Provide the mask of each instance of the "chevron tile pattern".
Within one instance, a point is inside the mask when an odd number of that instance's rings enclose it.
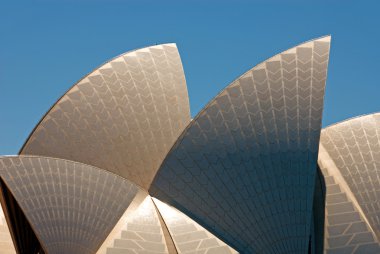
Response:
[[[376,237],[365,219],[361,210],[355,205],[356,201],[351,192],[346,190],[344,182],[340,179],[342,178],[331,159],[322,145],[319,154],[319,164],[322,169],[326,184],[327,193],[326,198],[325,240],[324,249],[324,253],[328,254],[351,253],[360,253],[373,254],[380,253],[380,245],[375,241]]]
[[[119,238],[115,239],[112,247],[108,248],[106,254],[117,254],[130,253],[143,254],[148,253],[152,254],[159,253],[169,253],[166,244],[159,218],[154,205],[150,197],[148,195],[138,208],[129,217],[128,221],[125,226],[121,231]]]
[[[154,198],[154,202],[158,208],[167,226],[171,236],[176,246],[176,248],[179,254],[196,254],[200,253],[215,254],[236,254],[237,252],[221,241],[187,216],[176,209],[165,204]]]
[[[186,83],[179,54],[175,44],[163,44],[129,52],[114,59],[95,70],[72,87],[50,110],[36,127],[19,154],[38,155],[72,160],[105,169],[128,179],[142,187],[148,189],[154,176],[166,154],[190,120],[190,114]]]
[[[83,164],[60,159],[28,156],[6,157],[0,158],[0,176],[16,200],[26,216],[44,248],[49,253],[76,254],[95,253],[131,202],[138,191],[138,187],[132,183],[114,174]]]
[[[328,231],[334,231],[333,235],[328,235],[326,240],[332,250],[334,246],[339,247],[345,251],[344,253],[380,253],[380,249],[378,240],[380,236],[380,133],[380,113],[356,118],[334,125],[323,130],[321,134],[321,150],[325,152],[319,155],[319,165],[327,164],[323,167],[330,171],[335,169],[336,173],[341,178],[334,179],[329,172],[325,173],[325,177],[330,181],[330,186],[327,187],[327,191],[331,193],[331,198],[327,200],[327,214],[330,214],[331,219],[327,216],[329,222],[326,226]],[[332,226],[339,223],[339,226]],[[331,253],[328,249],[326,253]]]
[[[155,178],[150,189],[151,195],[175,207],[186,214],[208,230],[241,253],[307,253],[308,249],[316,167],[325,84],[329,53],[330,37],[324,37],[298,46],[273,57],[253,68],[231,84],[206,106],[188,126],[164,161]]]

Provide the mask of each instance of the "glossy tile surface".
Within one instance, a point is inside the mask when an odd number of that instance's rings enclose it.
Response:
[[[380,114],[373,114],[348,120],[326,128],[322,131],[319,158],[319,163],[324,172],[326,180],[329,184],[327,186],[326,223],[325,253],[380,253],[379,239],[380,219]]]
[[[179,254],[196,254],[200,253],[215,254],[236,254],[237,252],[220,240],[187,216],[176,209],[154,198],[154,202],[158,208],[162,217],[163,217],[165,223],[168,228],[170,235],[174,242],[177,250]]]
[[[188,126],[166,158],[150,188],[151,195],[177,208],[218,237],[241,253],[306,253],[308,249],[315,178],[325,85],[329,53],[330,37],[324,37],[300,45],[273,57],[253,68],[231,84],[206,106]]]
[[[72,87],[50,110],[36,127],[20,152],[20,154],[38,155],[73,160],[108,170],[132,181],[145,189],[149,188],[150,184],[165,156],[190,119],[190,114],[186,83],[179,54],[175,44],[164,44],[141,49],[126,53],[101,66],[85,77]]]
[[[0,176],[18,203],[44,248],[49,253],[76,254],[95,253],[132,201],[138,191],[138,187],[132,183],[118,176],[107,171],[83,164],[61,159],[29,156],[21,156],[19,157],[0,157]]]
[[[119,237],[115,238],[112,246],[108,248],[106,254],[132,253],[141,254],[148,253],[152,254],[159,253],[169,253],[166,245],[164,236],[160,221],[155,207],[149,195],[147,195],[144,200],[135,211],[128,216],[126,223],[120,232]]]

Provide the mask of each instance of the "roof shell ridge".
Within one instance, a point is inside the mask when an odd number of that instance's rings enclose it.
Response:
[[[109,59],[96,67],[89,72],[84,75],[68,89],[66,91],[63,95],[58,98],[55,102],[45,113],[40,119],[28,136],[17,154],[21,155],[26,146],[34,133],[43,121],[54,108],[64,97],[77,88],[78,85],[83,81],[85,81],[93,74],[99,73],[99,70],[111,63],[113,61],[123,57],[141,50],[162,46],[171,46],[177,48],[177,47],[176,43],[165,43],[161,44],[158,44],[139,48],[127,51]]]
[[[330,43],[331,39],[331,35],[327,35],[318,37],[296,45],[290,48],[291,49],[284,50],[276,54],[257,64],[241,75],[236,78],[227,85],[201,109],[195,117],[191,119],[191,120],[187,126],[182,132],[168,152],[165,158],[162,162],[160,166],[158,172],[164,163],[165,163],[166,159],[178,145],[180,145],[189,128],[195,123],[196,123],[198,118],[205,112],[207,108],[215,104],[216,99],[220,97],[228,88],[235,86],[240,79],[246,77],[252,77],[251,72],[258,69],[263,69],[265,64],[273,59],[277,59],[283,54],[291,50],[309,43],[314,42],[321,41]],[[151,181],[154,182],[155,178]]]
[[[349,123],[351,121],[356,120],[360,120],[361,118],[365,118],[375,116],[380,116],[380,111],[376,111],[371,113],[363,114],[356,116],[350,117],[346,119],[339,121],[335,123],[333,123],[323,128],[322,131],[325,131],[331,128],[332,129],[341,125]]]

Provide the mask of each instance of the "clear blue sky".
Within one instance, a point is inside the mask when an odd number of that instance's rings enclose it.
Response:
[[[304,41],[327,34],[333,35],[323,121],[324,126],[358,115],[380,111],[378,71],[380,71],[380,5],[373,1],[328,0],[316,1],[300,0],[284,1],[276,0],[263,1],[203,1],[197,0],[157,1],[103,0],[44,0],[34,1],[0,0],[0,154],[15,154],[39,120],[55,101],[80,78],[108,59],[129,50],[160,43],[177,42],[185,70],[193,117],[213,97],[223,88],[244,72],[263,60]]]

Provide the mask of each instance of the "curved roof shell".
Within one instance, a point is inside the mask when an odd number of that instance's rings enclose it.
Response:
[[[380,252],[379,240],[380,234],[380,167],[380,113],[376,113],[351,119],[331,126],[322,130],[320,147],[319,164],[324,171],[327,184],[326,223],[325,249],[327,253],[340,250],[346,253],[376,253]]]
[[[158,209],[168,229],[170,236],[174,243],[178,252],[182,254],[203,253],[210,253],[237,254],[237,252],[209,232],[187,216],[176,209],[156,199],[153,199],[154,203]]]
[[[105,169],[128,179],[147,190],[166,154],[182,131],[190,121],[190,114],[186,83],[181,61],[175,44],[163,44],[132,51],[115,58],[95,70],[86,76],[71,88],[50,110],[35,128],[21,150],[20,154],[38,155],[72,160]]]
[[[163,203],[156,199],[152,199],[146,192],[143,191],[138,193],[133,201],[113,229],[97,252],[97,254],[134,253],[167,253],[172,254],[181,253],[213,253],[234,254],[237,252],[231,248],[187,216],[176,209]]]
[[[161,223],[159,214],[150,196],[146,195],[143,201],[132,213],[128,214],[125,222],[123,226],[115,236],[111,245],[107,249],[106,254],[117,253],[142,253],[167,254],[169,253],[165,235],[164,234],[164,228]]]
[[[60,159],[30,156],[22,156],[18,157],[0,157],[0,176],[16,200],[44,249],[48,253],[70,253],[74,254],[95,253],[132,201],[139,189],[135,184],[107,171],[80,163]]]
[[[258,65],[234,81],[203,109],[184,131],[165,159],[155,178],[149,191],[152,196],[172,205],[186,214],[208,230],[241,253],[304,253],[308,252],[312,208],[322,112],[330,43],[330,37],[324,37],[300,45],[277,55]]]

